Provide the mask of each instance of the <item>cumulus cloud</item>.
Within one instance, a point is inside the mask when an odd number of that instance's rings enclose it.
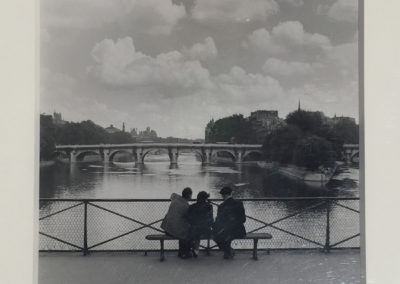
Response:
[[[59,0],[55,1],[49,0],[43,0],[41,4],[42,11],[42,23],[47,27],[54,28],[77,28],[82,29],[99,28],[106,24],[118,23],[124,25],[130,25],[144,33],[168,35],[181,18],[186,17],[186,12],[183,5],[176,5],[170,0],[126,0],[120,1],[98,0]]]
[[[204,61],[210,59],[212,59],[216,57],[218,53],[218,51],[215,45],[214,41],[211,37],[207,37],[204,41],[204,42],[194,44],[191,48],[186,48],[185,46],[182,50],[182,53],[188,58],[194,60],[199,60]]]
[[[319,14],[326,15],[330,18],[336,21],[352,22],[356,22],[358,18],[358,0],[338,0],[334,2],[329,4],[321,4],[317,7],[317,11]]]
[[[62,113],[64,119],[74,121],[79,121],[91,119],[96,123],[106,127],[109,123],[120,124],[124,121],[135,120],[135,115],[127,113],[118,109],[113,108],[109,105],[87,96],[82,96],[79,90],[79,84],[78,80],[66,74],[57,72],[42,67],[40,79],[41,81],[40,88],[41,92],[40,99],[40,113],[52,114],[54,110]]]
[[[254,74],[248,73],[243,69],[237,66],[231,68],[229,73],[218,75],[215,79],[216,86],[220,92],[216,92],[220,99],[224,100],[225,98],[236,103],[243,103],[250,102],[257,104],[261,102],[265,102],[269,99],[275,98],[283,95],[284,93],[279,81],[269,76],[265,76],[261,74]]]
[[[279,11],[279,7],[275,0],[253,0],[249,1],[235,0],[204,0],[200,1],[196,1],[192,11],[192,17],[196,20],[202,22],[220,22],[224,23],[228,22],[246,22],[256,20],[266,20],[271,15],[275,14]]]
[[[168,95],[176,96],[181,93],[195,96],[196,92],[201,91],[203,95],[207,93],[212,97],[217,96],[219,101],[232,101],[236,103],[250,101],[258,102],[272,96],[283,94],[282,89],[278,81],[268,76],[248,73],[242,68],[235,66],[227,73],[220,74],[215,77],[211,77],[207,69],[203,67],[199,61],[194,60],[187,56],[204,57],[205,53],[209,56],[209,51],[204,52],[204,46],[214,46],[211,39],[206,39],[205,42],[187,49],[187,55],[177,51],[162,53],[154,57],[136,51],[132,38],[126,37],[115,42],[110,39],[106,39],[96,44],[91,53],[95,64],[88,68],[88,72],[105,84],[112,86],[134,88],[138,87],[152,89],[156,86],[160,86],[158,92],[168,92]]]
[[[307,51],[311,53],[321,52],[330,47],[331,45],[329,38],[323,35],[316,33],[309,33],[305,31],[302,24],[297,21],[290,21],[286,22],[283,22],[272,28],[271,32],[263,28],[256,30],[251,33],[243,44],[244,47],[253,49],[253,50],[267,54],[282,54],[290,52],[295,52],[298,54]]]
[[[326,114],[332,116],[335,114],[348,116],[357,117],[358,113],[358,107],[355,115],[355,106],[358,106],[359,93],[358,88],[358,81],[351,80],[342,85],[332,89],[331,86],[317,85],[312,83],[308,84],[288,90],[288,97],[293,99],[297,98],[301,98],[301,102],[302,108],[312,110],[321,110]],[[337,110],[333,112],[332,110]]]
[[[298,75],[302,76],[311,74],[313,72],[313,68],[312,64],[303,62],[293,61],[288,61],[282,60],[275,58],[269,58],[264,64],[262,68],[265,73],[273,75],[286,76],[294,76]]]
[[[300,6],[304,5],[304,1],[302,0],[278,0],[278,2],[283,2],[287,3],[296,7],[300,7]]]
[[[155,35],[168,35],[177,24],[179,20],[186,17],[186,12],[183,5],[177,5],[172,2],[172,0],[131,0],[132,2],[128,15],[125,19],[127,24],[134,27],[136,29]]]
[[[88,71],[104,83],[115,86],[158,86],[182,88],[195,88],[206,87],[210,85],[209,73],[207,69],[203,68],[199,61],[186,60],[183,54],[177,51],[173,51],[166,53],[162,53],[154,57],[149,56],[135,50],[134,42],[130,37],[126,37],[115,42],[110,39],[106,39],[96,44],[91,53],[92,57],[96,64],[88,68]]]
[[[336,78],[331,78],[332,82],[335,79],[342,79],[343,81],[354,80],[358,77],[358,43],[354,42],[333,46],[330,50],[322,64],[332,72],[329,74],[335,74]],[[326,79],[329,80],[329,78]]]

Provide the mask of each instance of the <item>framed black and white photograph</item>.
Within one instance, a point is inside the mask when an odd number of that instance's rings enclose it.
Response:
[[[41,283],[74,282],[85,281],[115,283],[203,283],[212,281],[242,283],[279,283],[314,282],[361,283],[363,278],[360,251],[360,142],[359,41],[360,27],[358,2],[354,0],[302,1],[255,0],[141,1],[43,1],[40,6],[40,100],[39,259],[39,279]]]
[[[389,67],[370,50],[380,41],[379,27],[395,27],[392,20],[374,26],[364,23],[364,1],[352,0],[95,0],[39,0],[34,11],[36,47],[33,62],[25,60],[26,67],[35,66],[36,89],[31,91],[34,99],[18,102],[20,111],[8,116],[8,121],[23,122],[23,113],[33,108],[33,154],[23,154],[28,146],[5,142],[5,171],[19,167],[21,174],[33,165],[33,171],[20,180],[12,174],[5,175],[14,190],[22,180],[34,180],[27,204],[18,196],[27,192],[16,192],[13,197],[23,209],[31,210],[32,227],[21,217],[18,223],[6,222],[4,227],[33,230],[33,283],[379,283],[379,277],[371,271],[378,263],[371,255],[388,247],[393,236],[389,231],[394,199],[387,200],[377,193],[381,185],[373,175],[385,176],[395,169],[378,164],[397,153],[391,142],[379,133],[396,132],[394,116],[386,117],[387,123],[374,122],[379,112],[394,114],[393,105],[385,101],[373,103],[371,93],[386,92],[389,97],[395,97],[390,81],[397,76],[373,75],[387,84],[379,88],[370,83],[371,73],[363,67],[368,63],[385,70]],[[381,238],[386,240],[379,250],[370,244]],[[370,145],[383,142],[388,146],[374,150]],[[394,45],[385,50],[389,56],[396,54]],[[23,163],[19,156],[24,156],[35,163]],[[14,274],[7,282],[23,278]],[[364,37],[368,30],[377,37]],[[386,259],[387,268],[396,262]],[[377,203],[386,204],[383,209],[376,208]],[[10,79],[8,84],[23,88]],[[25,92],[35,85],[26,84]],[[21,211],[16,207],[9,215]]]

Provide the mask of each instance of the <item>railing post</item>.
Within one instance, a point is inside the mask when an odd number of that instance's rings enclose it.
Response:
[[[324,249],[326,253],[329,253],[330,251],[330,202],[328,199],[326,202],[326,213],[327,211],[326,220],[326,238],[325,245]]]
[[[87,236],[87,208],[88,202],[86,199],[84,202],[84,242],[83,247],[84,247],[83,251],[83,255],[87,255],[89,252],[88,253]]]

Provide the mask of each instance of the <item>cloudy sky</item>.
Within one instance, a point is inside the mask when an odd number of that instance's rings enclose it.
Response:
[[[299,98],[304,109],[321,110],[330,116],[339,115],[358,117],[358,37],[357,0],[119,0],[41,0],[41,80],[40,111],[46,113],[61,112],[65,120],[78,121],[90,119],[102,126],[114,125],[121,128],[123,121],[128,129],[135,127],[140,130],[150,125],[161,136],[172,136],[192,138],[204,138],[204,126],[212,118],[216,119],[236,113],[241,113],[247,116],[253,111],[261,109],[278,110],[280,118],[297,108]]]

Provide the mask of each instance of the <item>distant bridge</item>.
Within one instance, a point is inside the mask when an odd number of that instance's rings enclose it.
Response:
[[[242,163],[247,156],[253,153],[262,154],[262,145],[240,144],[201,144],[179,143],[135,143],[131,144],[110,144],[88,145],[57,145],[55,153],[61,155],[68,157],[71,163],[83,160],[86,155],[91,155],[96,154],[100,156],[104,163],[112,162],[116,154],[121,153],[126,153],[131,155],[137,164],[143,164],[146,155],[153,151],[159,151],[163,150],[167,152],[169,156],[171,165],[177,165],[180,153],[185,153],[189,151],[195,153],[200,157],[203,164],[207,164],[211,163],[211,158],[213,154],[224,152],[231,156],[234,163]],[[359,144],[344,144],[343,156],[347,164],[351,164],[354,158],[359,155]]]
[[[359,157],[359,144],[344,144],[343,146],[344,150],[343,153],[346,164],[350,164],[355,161],[353,159],[357,157],[358,159]]]
[[[203,164],[209,164],[211,161],[211,156],[214,154],[224,152],[231,156],[233,161],[236,163],[242,163],[245,158],[252,153],[257,153],[262,154],[261,149],[262,145],[236,144],[201,144],[179,143],[135,143],[131,144],[116,144],[84,145],[57,145],[55,153],[57,154],[69,157],[70,162],[82,161],[85,155],[96,154],[100,156],[104,163],[112,162],[116,154],[121,153],[126,153],[131,155],[137,164],[143,164],[146,155],[153,151],[158,151],[162,150],[167,151],[169,156],[171,165],[177,164],[179,155],[181,153],[190,151],[195,153],[200,157]]]

